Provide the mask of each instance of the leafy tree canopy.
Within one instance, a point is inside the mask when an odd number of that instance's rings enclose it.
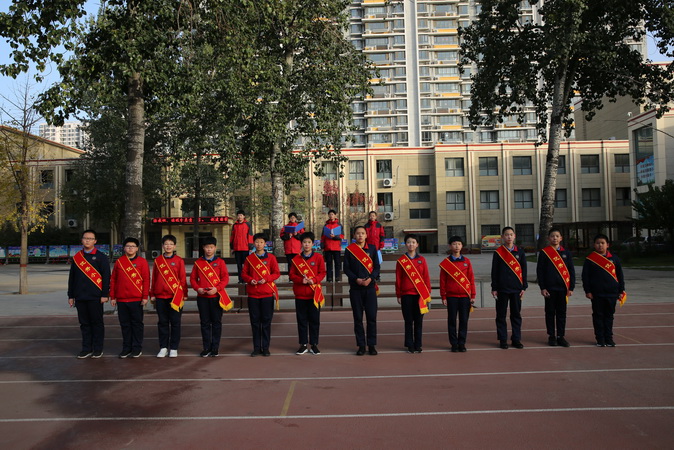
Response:
[[[635,190],[638,199],[632,202],[633,209],[637,212],[638,216],[637,222],[642,228],[654,230],[663,230],[667,232],[670,240],[674,238],[674,204],[671,199],[674,199],[674,180],[668,179],[663,186],[657,186],[649,185],[647,192],[639,193]]]

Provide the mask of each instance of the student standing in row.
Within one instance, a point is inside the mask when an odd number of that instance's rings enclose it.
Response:
[[[422,353],[423,315],[428,312],[428,305],[431,300],[431,282],[426,259],[417,252],[418,244],[418,239],[416,235],[410,234],[405,237],[406,253],[398,259],[396,267],[396,275],[395,288],[397,300],[401,306],[405,327],[405,333],[404,344],[407,349],[408,353]]]
[[[539,287],[545,301],[545,319],[548,336],[548,345],[555,346],[569,347],[570,345],[565,338],[565,333],[568,297],[572,296],[575,285],[575,270],[571,252],[561,246],[562,239],[561,230],[555,228],[551,228],[548,235],[549,246],[545,247],[539,252],[536,271]]]
[[[238,281],[241,285],[244,283],[241,275],[243,266],[246,258],[253,247],[253,238],[252,226],[245,220],[245,213],[242,209],[237,212],[237,221],[233,224],[230,236],[230,249],[233,251],[237,267],[238,277]]]
[[[312,251],[315,237],[313,233],[307,232],[301,236],[302,252],[294,257],[290,263],[290,272],[289,277],[293,285],[293,291],[296,298],[295,304],[299,341],[300,346],[296,353],[300,355],[309,352],[316,355],[320,354],[318,346],[320,323],[320,309],[324,303],[324,296],[320,282],[325,278],[325,263],[321,255]]]
[[[246,258],[242,274],[244,281],[247,285],[248,305],[253,338],[253,357],[259,355],[270,356],[271,325],[273,317],[275,301],[278,301],[278,289],[275,282],[280,276],[279,267],[275,256],[265,251],[266,240],[264,235],[260,233],[254,236],[255,251]]]
[[[148,263],[144,258],[138,255],[140,244],[139,239],[128,237],[123,242],[124,255],[117,259],[113,268],[111,277],[110,290],[111,305],[118,308],[118,318],[120,323],[122,335],[122,350],[118,357],[123,359],[129,357],[136,358],[141,357],[144,332],[143,309],[148,301],[150,282],[150,275]]]
[[[163,254],[154,260],[151,289],[150,294],[151,300],[155,301],[158,319],[158,333],[160,350],[156,357],[177,357],[181,333],[181,318],[183,305],[188,296],[185,265],[183,259],[175,253],[175,249],[177,241],[174,235],[165,235],[162,239]]]
[[[467,352],[466,345],[469,314],[476,295],[474,275],[470,260],[461,254],[463,243],[459,236],[452,236],[449,241],[450,255],[440,263],[440,290],[443,305],[447,306],[448,320],[448,334],[452,352]],[[458,334],[457,331],[457,315],[458,317]]]
[[[364,226],[358,226],[354,231],[354,237],[356,242],[351,244],[346,248],[344,260],[344,272],[348,278],[350,287],[349,295],[354,321],[354,331],[358,348],[356,355],[361,356],[365,354],[365,346],[367,342],[369,355],[378,355],[376,348],[377,340],[376,320],[377,312],[377,294],[375,278],[379,276],[380,266],[375,248],[366,244],[366,232]],[[367,325],[367,340],[363,324],[363,312],[365,312]]]
[[[381,256],[381,251],[384,247],[385,233],[384,227],[377,220],[377,211],[369,211],[369,219],[365,226],[367,237],[366,241],[369,247],[371,245],[377,249],[378,256],[381,264],[382,261]],[[379,278],[375,279],[378,283]]]
[[[527,287],[527,263],[524,250],[515,245],[516,234],[512,227],[503,227],[501,239],[502,244],[493,255],[491,273],[491,281],[492,295],[496,300],[496,318],[497,336],[501,349],[508,349],[506,316],[508,307],[510,305],[510,319],[512,331],[512,346],[519,349],[524,347],[521,341],[521,328],[522,324],[521,309],[522,298]]]
[[[288,214],[289,221],[287,225],[283,227],[280,233],[280,237],[284,242],[284,251],[287,263],[288,275],[292,265],[293,258],[302,251],[301,235],[305,232],[304,228],[291,232],[286,232],[285,227],[292,227],[296,228],[298,225],[296,213],[292,212]]]
[[[586,297],[592,301],[592,317],[597,347],[616,347],[613,338],[613,330],[614,315],[617,302],[624,303],[626,297],[624,276],[621,263],[618,257],[609,252],[609,238],[603,234],[598,234],[594,239],[594,251],[588,255],[583,267],[582,275],[583,287]]]
[[[232,308],[233,304],[225,289],[229,281],[229,274],[224,260],[216,256],[217,246],[217,239],[213,237],[205,237],[202,248],[204,255],[195,261],[190,277],[190,285],[197,293],[197,304],[199,312],[203,349],[199,356],[204,357],[218,357],[222,330],[222,318],[223,310],[228,310]]]
[[[341,263],[341,241],[344,239],[343,228],[337,219],[336,211],[331,209],[328,213],[329,218],[326,222],[321,237],[321,245],[326,263],[327,267],[327,282],[339,281],[341,277],[340,271]]]
[[[96,232],[92,230],[85,230],[82,234],[83,249],[75,254],[69,271],[68,288],[68,302],[70,307],[76,307],[82,336],[82,346],[77,358],[82,359],[90,357],[99,359],[103,354],[104,335],[103,304],[109,300],[110,282],[110,264],[106,255],[96,250]]]

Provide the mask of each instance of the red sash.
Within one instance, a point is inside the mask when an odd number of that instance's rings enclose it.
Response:
[[[457,284],[463,288],[466,294],[469,299],[472,297],[470,280],[466,277],[456,264],[448,258],[446,258],[440,263],[439,267],[447,273]],[[473,312],[473,306],[471,303],[470,312]]]
[[[143,293],[143,280],[141,275],[137,268],[133,264],[130,259],[127,255],[123,255],[123,256],[119,258],[117,262],[131,283],[138,291],[141,297]]]
[[[496,251],[496,252],[503,260],[506,264],[515,274],[518,278],[521,284],[524,285],[522,275],[522,269],[520,263],[510,251],[506,249],[504,245],[499,246]]]
[[[345,250],[348,251],[365,267],[369,274],[371,274],[373,270],[373,262],[370,256],[365,252],[363,248],[354,243],[347,246]],[[379,294],[379,288],[375,282],[375,289],[378,296]]]
[[[180,311],[184,304],[184,297],[185,297],[182,285],[173,271],[170,265],[164,256],[162,255],[156,258],[155,263],[162,278],[172,291],[173,295],[171,306],[175,311]]]
[[[405,254],[398,259],[398,262],[412,282],[420,296],[419,301],[419,307],[422,314],[426,314],[429,310],[427,305],[431,302],[431,294],[429,288],[417,270],[416,266],[410,258]]]
[[[570,286],[570,275],[567,267],[559,253],[553,246],[548,246],[542,249],[543,253],[548,257],[557,270],[558,273],[561,277],[565,284],[567,291],[566,301],[568,304],[568,293]],[[572,265],[574,263],[571,261]]]
[[[615,264],[607,258],[600,254],[593,250],[586,258],[603,269],[611,275],[615,281],[619,283],[616,272]],[[621,306],[623,305],[627,298],[626,292],[623,292],[620,296],[618,300]]]
[[[211,285],[211,287],[216,287],[220,284],[220,279],[216,272],[214,271],[209,262],[201,258],[200,258],[195,261],[195,265],[200,271],[206,279]],[[233,303],[231,299],[225,290],[221,289],[222,290],[218,290],[219,300],[219,304],[223,310],[228,311],[233,307]]]
[[[261,260],[254,251],[248,257],[252,256],[251,265],[257,274],[262,278],[269,272],[267,267]],[[279,302],[279,292],[278,288],[273,281],[267,283],[272,290],[275,301],[275,309],[278,310],[280,309]]]
[[[315,274],[311,268],[310,264],[307,264],[302,255],[298,254],[293,258],[292,262],[298,271],[309,278],[315,278]],[[317,284],[311,284],[309,285],[312,289],[314,293],[313,299],[315,307],[318,308],[324,306],[325,298],[323,293],[321,283]]]
[[[83,272],[85,276],[89,279],[97,286],[99,290],[103,290],[103,282],[101,274],[89,263],[84,256],[84,252],[81,250],[74,255],[73,260],[78,268]]]

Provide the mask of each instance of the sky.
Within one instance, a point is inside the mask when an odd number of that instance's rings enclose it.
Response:
[[[39,84],[35,83],[31,76],[21,75],[16,79],[0,76],[0,106],[11,109],[11,101],[16,101],[16,94],[23,91],[27,82],[30,87],[30,92],[36,95],[50,86],[60,80],[58,72],[52,64],[47,70],[44,75],[45,81]],[[665,62],[672,61],[672,59],[660,54],[650,35],[648,37],[648,58],[654,62]],[[2,39],[0,39],[0,63],[5,63],[9,62],[9,58],[10,46]],[[98,9],[101,1],[95,0],[88,0],[86,3],[87,10],[90,14],[94,14]],[[12,0],[0,0],[0,11],[5,12],[8,10]],[[0,123],[7,122],[7,115],[0,111]],[[8,97],[9,101],[4,97]]]

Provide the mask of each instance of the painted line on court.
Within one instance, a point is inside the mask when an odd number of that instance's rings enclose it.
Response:
[[[280,416],[286,416],[290,405],[297,381],[298,380],[293,380],[290,385],[288,393],[284,402],[282,410]]]

